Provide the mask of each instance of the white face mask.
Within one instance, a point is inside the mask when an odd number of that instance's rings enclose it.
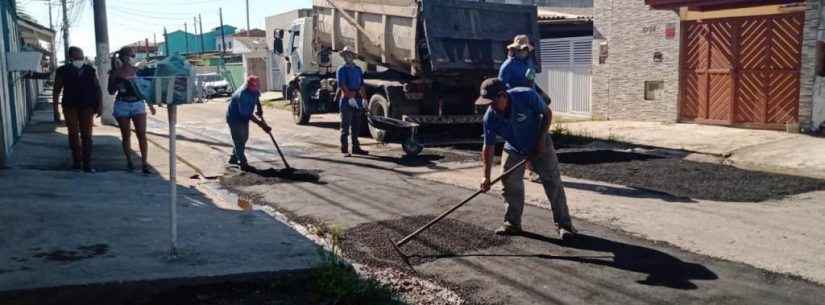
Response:
[[[132,57],[128,57],[130,58],[127,58],[127,63],[131,66],[135,66],[137,62],[138,61],[134,58]]]
[[[71,63],[73,66],[79,69],[80,68],[84,65],[85,62],[82,60],[73,60]]]

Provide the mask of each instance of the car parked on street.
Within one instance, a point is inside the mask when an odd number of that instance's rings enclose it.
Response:
[[[198,74],[197,76],[199,85],[202,92],[203,97],[208,98],[219,96],[230,96],[234,90],[228,81],[224,77],[217,73],[205,73],[203,74]]]

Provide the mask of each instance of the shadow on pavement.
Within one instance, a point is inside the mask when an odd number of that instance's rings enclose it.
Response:
[[[602,185],[588,183],[563,181],[564,187],[590,191],[606,195],[624,197],[644,199],[657,199],[672,203],[695,203],[698,202],[687,197],[676,196],[662,192],[629,186],[624,188],[620,188]]]
[[[357,156],[353,156],[358,158],[375,160],[382,162],[389,162],[408,167],[418,167],[441,168],[445,167],[437,166],[437,162],[434,162],[445,158],[443,156],[426,154],[426,155],[394,157],[390,156],[373,155]]]
[[[623,270],[647,274],[647,278],[637,283],[645,285],[666,287],[676,289],[690,290],[698,288],[691,280],[715,280],[719,277],[711,270],[700,264],[685,262],[666,253],[650,248],[618,242],[584,234],[578,234],[573,239],[564,241],[529,232],[524,232],[520,236],[565,247],[591,251],[608,252],[613,253],[613,261],[595,259],[588,257],[553,257],[553,259],[561,259],[616,268]]]
[[[322,128],[333,129],[340,129],[340,122],[311,122],[307,124],[309,126]]]

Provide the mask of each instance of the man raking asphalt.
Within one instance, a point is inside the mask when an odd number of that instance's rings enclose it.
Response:
[[[504,220],[504,225],[496,230],[496,234],[505,235],[514,235],[522,232],[521,221],[525,197],[523,168],[517,165],[527,159],[539,177],[552,208],[554,221],[558,229],[559,237],[563,239],[576,233],[571,220],[561,179],[558,160],[553,145],[552,138],[548,132],[552,119],[552,113],[534,89],[529,87],[517,87],[508,90],[499,78],[491,78],[482,82],[480,96],[476,102],[477,106],[489,106],[484,116],[484,145],[482,154],[483,172],[483,179],[480,185],[481,192],[487,192],[492,185],[490,177],[497,135],[504,138],[505,142],[502,164],[502,170],[506,171],[514,167],[519,169],[502,179],[504,197],[507,204]]]
[[[507,206],[504,225],[496,230],[497,235],[516,235],[522,232],[521,224],[524,202],[524,165],[530,162],[539,176],[552,207],[554,219],[561,239],[568,238],[576,233],[569,215],[557,160],[551,136],[548,132],[552,119],[552,113],[535,90],[528,87],[519,87],[508,90],[499,78],[489,78],[481,84],[480,97],[476,100],[476,105],[489,107],[484,117],[484,145],[482,153],[483,172],[484,177],[477,192],[396,243],[392,243],[393,248],[406,264],[413,269],[407,257],[399,248],[419,234],[482,193],[489,191],[492,185],[502,180],[504,188],[504,195]],[[506,140],[502,165],[502,174],[494,179],[490,179],[497,135],[502,137]]]
[[[316,173],[302,170],[297,170],[289,166],[272,133],[272,129],[265,121],[263,117],[263,111],[260,101],[259,80],[257,76],[249,76],[245,84],[234,93],[230,99],[226,117],[227,122],[233,141],[233,153],[228,163],[239,165],[241,170],[267,177],[274,177],[300,181],[317,182],[320,178]],[[284,164],[284,169],[273,169],[259,170],[249,165],[245,153],[246,143],[249,137],[249,121],[255,123],[270,136]]]

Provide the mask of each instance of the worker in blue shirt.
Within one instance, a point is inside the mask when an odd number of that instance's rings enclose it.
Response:
[[[488,192],[491,186],[490,179],[497,135],[505,139],[505,144],[502,163],[502,172],[507,171],[526,158],[539,176],[547,197],[551,204],[554,220],[561,238],[566,238],[577,233],[570,218],[560,174],[558,161],[548,129],[552,120],[552,113],[532,87],[519,87],[508,90],[502,81],[496,78],[489,78],[482,83],[480,96],[476,102],[477,106],[489,106],[484,116],[484,143],[482,157],[484,176],[480,186],[481,191]],[[524,167],[520,167],[502,179],[503,187],[503,195],[507,204],[504,225],[496,230],[496,234],[505,235],[521,234],[521,221],[525,197],[524,190]]]
[[[338,85],[341,91],[341,97],[339,103],[341,118],[341,151],[345,156],[349,156],[348,143],[348,138],[351,137],[352,147],[352,154],[365,155],[369,153],[361,149],[358,139],[360,132],[362,117],[365,108],[363,80],[363,73],[360,67],[354,64],[355,55],[347,45],[339,53],[346,63],[337,70],[336,76]]]
[[[519,35],[514,38],[514,42],[507,47],[508,51],[508,59],[501,65],[499,73],[499,78],[507,88],[524,87],[533,87],[535,72],[531,61],[529,57],[534,48],[529,42],[528,36],[524,35]]]
[[[530,87],[536,90],[547,106],[551,103],[550,97],[535,83],[536,69],[533,61],[531,57],[535,49],[531,43],[527,35],[517,35],[514,39],[513,43],[507,46],[508,59],[501,66],[499,72],[499,78],[504,83],[507,88],[524,87]]]
[[[263,110],[260,103],[259,78],[251,74],[247,79],[245,84],[232,94],[227,111],[226,118],[234,145],[233,153],[229,161],[230,164],[240,165],[241,169],[245,171],[255,170],[249,165],[245,155],[245,151],[246,143],[249,137],[249,122],[251,121],[257,124],[267,133],[271,132],[271,128],[263,121]]]

